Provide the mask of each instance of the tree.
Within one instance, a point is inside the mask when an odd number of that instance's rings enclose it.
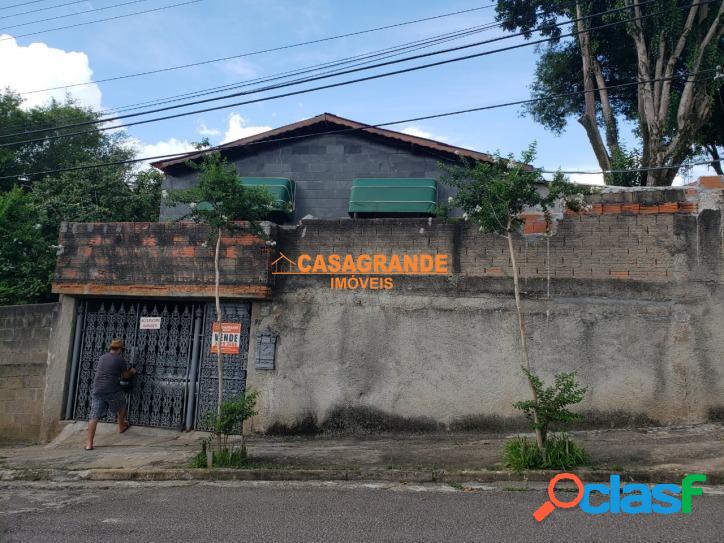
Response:
[[[0,177],[13,176],[18,178],[0,180],[0,190],[9,190],[21,178],[24,185],[29,186],[44,176],[30,174],[34,172],[62,169],[90,163],[127,160],[134,157],[135,151],[128,143],[125,131],[103,132],[87,127],[82,134],[73,136],[15,145],[0,148]],[[0,95],[0,135],[19,134],[11,137],[2,137],[2,143],[7,144],[32,139],[38,139],[42,136],[55,136],[78,130],[76,129],[50,129],[42,133],[22,134],[26,131],[79,122],[94,121],[101,117],[99,113],[80,105],[69,96],[63,103],[53,99],[41,106],[24,109],[21,97],[8,90]],[[131,166],[118,166],[119,170],[131,170]]]
[[[559,201],[567,208],[578,211],[583,204],[583,195],[589,191],[588,187],[572,184],[559,172],[549,184],[544,180],[540,172],[528,165],[535,159],[536,149],[534,144],[523,152],[518,162],[511,154],[506,159],[497,154],[493,162],[479,161],[447,168],[443,181],[457,189],[457,193],[450,203],[451,207],[460,207],[464,212],[463,218],[474,222],[481,233],[493,233],[506,238],[513,279],[513,287],[521,349],[521,363],[531,391],[534,406],[539,404],[538,392],[533,380],[528,350],[525,320],[520,294],[518,269],[513,242],[514,233],[523,221],[521,214],[526,210],[538,206],[543,210],[550,225],[551,209]],[[538,419],[538,410],[532,410],[537,444],[543,455],[545,450],[545,437]],[[540,188],[541,184],[548,184],[548,194],[542,195]]]
[[[0,147],[0,177],[10,177],[0,180],[0,197],[23,210],[23,216],[33,228],[34,243],[43,243],[42,254],[52,258],[31,258],[16,266],[14,285],[0,299],[0,303],[27,303],[53,300],[50,290],[55,249],[61,222],[158,221],[162,173],[152,169],[143,170],[128,164],[123,164],[44,175],[30,175],[30,172],[71,168],[90,163],[124,161],[134,157],[135,151],[129,146],[123,131],[112,134],[92,131],[80,137],[63,138],[32,144]],[[22,109],[22,99],[9,91],[0,95],[0,117],[3,134],[51,126],[62,121],[96,119],[96,113],[69,100],[63,103],[52,101],[45,105],[27,110]],[[9,239],[25,239],[27,235],[26,221],[9,220],[4,227]],[[28,137],[16,136],[6,141],[19,141]]]
[[[190,220],[210,226],[210,238],[206,243],[214,243],[216,325],[219,331],[219,338],[217,344],[218,393],[217,412],[220,416],[223,402],[223,359],[220,335],[223,317],[219,293],[220,278],[219,261],[221,239],[225,231],[232,231],[243,227],[236,221],[247,221],[250,229],[258,233],[262,232],[256,222],[265,218],[273,207],[274,199],[271,193],[265,187],[249,187],[243,185],[234,165],[230,163],[217,152],[205,154],[201,163],[188,161],[187,165],[199,172],[197,185],[188,189],[171,191],[168,195],[170,205],[187,204],[190,210],[178,220]]]
[[[506,30],[521,30],[528,39],[536,29],[555,40],[541,52],[532,87],[533,99],[541,99],[526,108],[535,119],[554,132],[562,131],[571,115],[577,115],[602,170],[619,169],[638,165],[642,168],[654,168],[640,175],[636,173],[626,176],[605,175],[607,184],[645,184],[649,186],[665,186],[671,184],[678,171],[678,165],[696,153],[697,137],[711,128],[721,134],[711,117],[714,100],[723,81],[713,79],[715,67],[724,63],[724,50],[721,46],[724,4],[720,1],[693,0],[682,7],[676,0],[659,0],[652,2],[637,0],[620,0],[616,3],[600,0],[533,0],[514,2],[499,0],[496,14]],[[620,140],[619,125],[621,119],[635,121],[641,150],[625,149]],[[575,19],[571,29],[578,34],[572,39],[560,42],[561,27],[552,26],[561,18]],[[583,18],[593,14],[624,6],[630,7],[612,14]],[[708,150],[720,144],[721,140],[711,139],[701,144]],[[643,83],[620,88],[608,88],[632,81]],[[585,93],[556,98],[550,95],[576,92]],[[599,29],[594,28],[617,21],[629,21]]]
[[[6,193],[0,193],[0,305],[31,303],[39,299],[43,299],[47,292],[55,261],[55,249],[44,237],[41,231],[41,225],[37,222],[35,210],[27,195],[21,188],[15,188]]]

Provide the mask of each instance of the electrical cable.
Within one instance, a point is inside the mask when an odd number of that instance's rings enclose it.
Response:
[[[64,7],[81,3],[87,2],[87,0],[77,0],[62,4],[57,4],[55,5],[17,13],[10,15],[0,16],[0,19],[5,19],[33,13],[55,9],[60,7]],[[6,8],[0,8],[1,10]]]
[[[149,0],[132,0],[127,2],[118,4],[111,5],[84,11],[61,15],[17,24],[2,28],[0,28],[1,33],[10,29],[37,24],[43,22],[76,16],[91,13],[138,3],[146,2]]]
[[[177,102],[187,98],[216,94],[230,90],[250,86],[255,83],[262,83],[290,77],[296,75],[317,72],[324,68],[348,65],[354,66],[368,64],[374,60],[368,60],[354,64],[349,64],[356,60],[365,59],[378,59],[391,58],[407,52],[416,51],[449,41],[453,41],[474,34],[498,27],[499,23],[490,23],[490,24],[464,28],[453,32],[433,36],[412,42],[408,42],[384,49],[354,56],[300,68],[288,71],[216,87],[207,88],[178,95],[108,109],[97,112],[101,116],[108,113],[137,110],[145,107]],[[10,131],[29,130],[27,123],[5,124],[6,133],[0,133],[0,138],[12,135]],[[59,125],[46,124],[45,126],[35,126],[34,130],[50,130]],[[69,122],[61,118],[55,121],[62,120]]]
[[[579,34],[578,31],[552,38],[547,38],[473,54],[364,77],[306,89],[225,105],[201,109],[118,125],[101,127],[95,130],[102,131],[122,128],[164,120],[224,109],[322,90],[381,78],[438,66],[539,44]],[[103,118],[53,127],[57,130],[99,124],[186,107],[289,86],[376,68],[464,49],[521,35],[515,34],[474,43],[385,62],[366,67],[346,70],[330,75],[311,77],[298,82],[285,83],[254,90],[217,97],[141,112],[122,115],[111,118]],[[1,144],[0,147],[30,143],[78,135],[86,133],[82,131],[50,136],[44,138]],[[587,29],[586,32],[612,26],[655,15],[655,13],[620,21],[613,22]],[[3,138],[25,135],[47,131],[46,128],[19,133],[2,135]],[[590,15],[576,20],[603,15],[629,8],[625,7]],[[567,21],[556,26],[568,24],[575,21]]]
[[[222,57],[181,65],[116,76],[95,80],[41,89],[18,92],[22,95],[76,87],[107,82],[188,68],[213,63],[236,59],[265,53],[272,52],[349,37],[414,24],[491,8],[496,4],[490,4],[482,7],[467,9],[409,21],[383,26],[302,42],[260,50],[253,51],[230,56]]]
[[[355,132],[433,119],[453,116],[538,102],[542,101],[598,92],[599,88],[552,95],[538,98],[520,100],[466,109],[368,125],[285,137],[265,139],[242,145],[245,147],[290,141],[326,135]],[[224,144],[195,152],[189,151],[109,162],[80,165],[71,167],[12,175],[1,176],[0,180],[45,175],[103,167],[123,165],[185,157],[192,160],[210,152],[226,150],[231,144]],[[607,86],[605,90],[610,90],[643,84],[676,79],[693,76],[703,73],[715,71],[715,69],[707,69],[696,73],[664,78],[659,78]],[[584,174],[613,173],[623,173],[636,170],[615,170],[595,172],[561,171],[561,173]],[[692,166],[712,163],[716,161],[706,161],[708,162],[683,164],[675,166],[658,167],[658,169],[672,169],[688,165]],[[540,170],[544,173],[555,173],[555,171]],[[715,79],[711,77],[700,80],[706,81]]]
[[[21,34],[4,38],[0,38],[0,42],[4,41],[13,40],[23,37],[39,35],[44,33],[90,25],[95,23],[104,22],[126,18],[138,15],[151,13],[182,6],[198,3],[205,0],[189,0],[184,2],[163,6],[156,8],[116,16],[107,18],[64,26],[41,30],[29,33]]]

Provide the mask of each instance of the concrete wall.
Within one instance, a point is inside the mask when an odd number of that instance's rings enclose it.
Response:
[[[48,342],[53,324],[58,314],[60,304],[44,304],[0,307],[0,442],[38,441],[41,424],[48,348]]]
[[[395,277],[393,290],[331,290],[328,277],[278,276],[272,301],[254,302],[251,333],[269,328],[279,333],[276,370],[254,370],[253,340],[247,384],[261,392],[260,414],[254,422],[255,430],[301,428],[313,424],[337,427],[340,419],[371,425],[369,418],[412,427],[485,427],[516,422],[512,402],[527,398],[528,390],[520,370],[519,342],[506,249],[501,239],[477,234],[469,225],[412,220],[382,221],[310,221],[281,233],[279,248],[292,258],[301,253],[368,253],[443,252],[451,254],[453,273],[442,277]],[[658,191],[654,190],[599,195],[588,213],[563,217],[549,243],[544,236],[519,236],[514,240],[520,268],[532,366],[547,381],[560,371],[576,371],[588,391],[580,409],[589,413],[588,422],[611,425],[622,421],[693,422],[720,417],[724,410],[724,263],[722,222],[723,192]],[[550,291],[545,270],[551,271]]]
[[[427,152],[413,151],[411,146],[399,147],[375,142],[368,137],[356,134],[339,134],[307,138],[282,144],[271,144],[245,157],[233,159],[241,176],[254,177],[282,177],[294,180],[297,188],[293,223],[307,215],[325,219],[347,217],[350,192],[353,179],[368,177],[423,177],[440,179],[439,163],[442,159]],[[165,187],[171,189],[184,189],[193,185],[197,172],[187,172],[176,176],[166,176]],[[182,205],[171,209],[162,205],[161,220],[168,220],[184,215]],[[438,187],[438,202],[446,201],[451,189],[439,182]]]

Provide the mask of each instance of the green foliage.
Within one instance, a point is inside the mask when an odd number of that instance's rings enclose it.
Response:
[[[555,374],[554,386],[545,387],[542,380],[533,372],[523,368],[523,372],[527,377],[536,399],[516,402],[513,407],[523,412],[533,428],[542,431],[544,443],[551,424],[565,425],[563,424],[579,419],[580,415],[569,410],[568,406],[580,403],[588,389],[579,385],[576,381],[575,372]]]
[[[257,391],[248,390],[235,399],[224,401],[216,412],[212,411],[206,413],[205,420],[206,424],[212,428],[212,432],[217,444],[216,449],[212,452],[212,438],[202,441],[202,449],[192,460],[192,467],[206,467],[207,454],[213,454],[213,466],[218,467],[241,467],[247,457],[247,453],[244,441],[243,428],[243,422],[257,414],[256,405],[258,395]],[[241,442],[239,447],[229,446],[229,438],[234,435],[241,435]]]
[[[640,152],[636,149],[629,151],[623,145],[621,148],[615,149],[611,156],[611,170],[633,170],[641,168]],[[629,172],[622,172],[610,174],[609,184],[616,186],[642,186],[645,182],[645,172],[637,172],[631,171]]]
[[[217,152],[213,152],[206,155],[201,163],[187,162],[188,166],[194,168],[199,172],[197,185],[187,189],[170,191],[168,201],[171,206],[186,204],[190,209],[182,218],[210,225],[214,231],[235,228],[235,221],[248,221],[256,228],[256,222],[265,218],[273,208],[274,198],[267,188],[244,186],[234,165],[230,163]]]
[[[246,391],[237,398],[223,402],[219,413],[215,412],[209,412],[206,416],[206,423],[213,428],[213,433],[227,439],[230,435],[241,435],[242,431],[243,422],[249,418],[257,414],[255,408],[258,397],[257,391]]]
[[[503,464],[506,468],[511,469],[517,472],[530,469],[542,469],[543,463],[543,457],[536,443],[530,441],[525,437],[515,437],[505,442],[503,454]]]
[[[27,194],[21,189],[17,187],[4,194],[0,193],[0,305],[29,303],[38,300],[42,300],[47,293],[55,259],[55,249],[44,237],[37,219],[37,214]]]
[[[535,100],[524,107],[524,111],[545,127],[557,134],[561,133],[572,120],[578,119],[584,110],[583,82],[583,72],[579,38],[573,36],[539,46],[540,53],[531,87],[531,98]],[[612,111],[617,119],[638,123],[640,114],[637,85],[619,86],[637,80],[638,62],[634,41],[629,34],[633,31],[633,23],[608,24],[631,19],[634,15],[631,10],[622,10],[613,14],[591,17],[585,21],[585,26],[590,29],[591,53],[599,64],[605,80]],[[535,0],[516,2],[500,0],[496,6],[497,17],[506,31],[524,32],[526,38],[538,38],[534,31],[540,27],[542,36],[558,38],[564,33],[577,31],[576,25],[553,27],[556,22],[576,18],[575,5],[580,5],[583,16],[622,7],[624,3],[599,0],[576,2],[557,0]],[[648,46],[649,63],[653,69],[662,45],[667,56],[674,50],[682,34],[688,11],[683,4],[674,0],[662,0],[640,5],[642,35]],[[710,6],[702,7],[684,44],[684,49],[675,64],[673,73],[678,76],[691,69],[691,60],[700,48],[704,35],[716,16],[721,2],[715,2]],[[700,129],[692,130],[686,136],[692,144],[688,157],[703,151],[713,155],[724,144],[722,124],[715,105],[713,113]],[[670,82],[671,102],[660,139],[669,142],[678,132],[676,119],[678,104],[686,79],[678,77]],[[710,70],[724,63],[724,48],[720,39],[711,41],[698,70]],[[722,87],[722,80],[706,82],[706,100],[719,101]],[[639,174],[628,176],[606,176],[606,183],[637,186]],[[616,148],[609,148],[610,157],[620,167],[633,156],[615,156]],[[598,125],[604,127],[599,93],[595,93]],[[658,142],[637,131],[643,149]]]
[[[63,138],[36,143],[0,148],[0,177],[15,176],[10,179],[0,180],[0,199],[3,210],[1,243],[13,242],[0,248],[0,304],[51,301],[50,284],[61,222],[158,221],[163,174],[153,169],[140,170],[130,165],[120,165],[48,175],[29,176],[25,172],[62,169],[90,163],[127,160],[135,155],[122,131],[111,134],[88,129],[88,133],[80,137]],[[24,110],[19,96],[8,91],[0,94],[0,116],[6,133],[16,130],[42,128],[59,124],[95,120],[97,113],[79,106],[69,99],[64,102],[52,101],[46,105]],[[31,138],[19,136],[8,138],[8,142]],[[58,134],[64,131],[52,130],[48,134]]]
[[[0,155],[0,176],[11,175],[21,177],[28,177],[26,183],[31,186],[44,176],[27,176],[31,172],[61,169],[89,163],[127,160],[134,156],[134,150],[128,145],[125,132],[100,132],[90,127],[84,127],[83,134],[67,138],[60,138],[2,148]],[[12,133],[74,123],[93,121],[99,118],[99,113],[79,105],[69,97],[63,102],[52,100],[46,104],[23,110],[21,97],[8,90],[0,94],[0,118],[3,122],[3,133]],[[76,129],[54,129],[31,135],[23,134],[4,139],[2,143],[9,143],[31,139],[38,139],[42,135],[52,136],[79,131]],[[17,181],[12,179],[0,180],[0,191],[8,191]],[[130,170],[131,166],[118,166],[118,170]]]
[[[504,466],[517,472],[526,470],[541,469],[567,470],[582,465],[587,462],[587,456],[583,448],[574,441],[567,434],[551,435],[546,442],[546,455],[542,454],[536,443],[530,441],[525,437],[517,437],[507,441],[504,446],[503,459]]]
[[[529,165],[536,158],[536,146],[532,143],[521,155],[517,161],[512,154],[505,157],[496,154],[492,162],[479,161],[453,166],[443,166],[444,172],[443,181],[457,189],[457,195],[448,203],[447,207],[460,207],[464,212],[463,219],[473,221],[478,225],[481,232],[506,235],[521,224],[520,214],[527,209],[538,206],[547,213],[558,202],[569,208],[578,211],[583,204],[582,197],[590,192],[590,187],[572,184],[560,173],[556,173],[551,183],[544,179],[540,171]],[[539,190],[540,185],[548,185],[548,193]]]

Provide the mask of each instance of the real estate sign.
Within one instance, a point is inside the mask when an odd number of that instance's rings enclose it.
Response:
[[[219,337],[221,334],[221,350],[222,354],[239,354],[241,343],[241,323],[222,323],[214,322],[212,328],[211,353],[217,353]]]

